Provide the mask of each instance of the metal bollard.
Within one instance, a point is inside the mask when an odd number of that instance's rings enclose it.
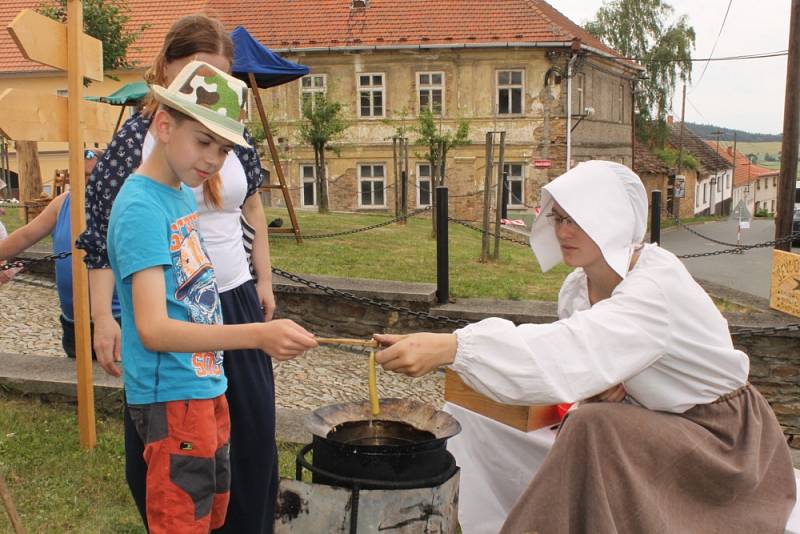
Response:
[[[660,223],[661,203],[661,190],[654,190],[651,194],[651,218],[650,225],[651,223],[650,243],[660,243],[660,239],[661,227]]]
[[[437,232],[436,238],[437,264],[437,300],[439,304],[446,304],[449,300],[449,257],[448,234],[448,187],[440,186],[436,188],[436,196],[435,200],[436,204]]]

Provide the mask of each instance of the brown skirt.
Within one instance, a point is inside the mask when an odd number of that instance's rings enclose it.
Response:
[[[514,506],[501,531],[506,534],[535,533],[539,534],[686,533],[782,534],[795,501],[795,480],[788,447],[774,413],[758,391],[748,385],[710,404],[699,405],[682,414],[672,414],[619,403],[593,403],[583,405],[568,417],[551,451],[529,486]]]

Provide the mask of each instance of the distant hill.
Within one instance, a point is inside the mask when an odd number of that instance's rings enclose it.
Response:
[[[773,142],[782,140],[782,134],[767,134],[755,133],[738,130],[734,130],[714,125],[692,123],[687,121],[686,126],[703,139],[716,140],[717,136],[714,132],[720,131],[725,132],[719,136],[719,140],[724,141],[733,141],[735,131],[739,142]]]

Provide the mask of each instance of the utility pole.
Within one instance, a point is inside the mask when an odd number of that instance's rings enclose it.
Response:
[[[797,67],[800,55],[800,0],[792,0],[790,18],[790,32],[788,50],[783,133],[781,156],[780,176],[777,194],[777,208],[775,216],[775,238],[779,239],[792,233],[792,222],[797,176],[798,141],[800,141],[800,96],[800,71]],[[774,245],[777,250],[791,251],[791,242]]]
[[[724,187],[716,172],[715,173],[711,180],[710,203],[709,209],[710,215],[717,215],[716,204],[717,206],[716,189],[719,189],[721,193],[720,198],[724,201]],[[716,136],[716,152],[719,157],[720,155],[720,136],[726,132],[718,129],[711,134]]]
[[[682,175],[683,142],[684,138],[685,105],[686,99],[686,83],[684,83],[682,93],[682,100],[681,119],[679,139],[679,146],[676,181],[677,181],[677,176]],[[680,218],[680,198],[677,198],[674,193],[676,184],[673,184],[673,217]]]

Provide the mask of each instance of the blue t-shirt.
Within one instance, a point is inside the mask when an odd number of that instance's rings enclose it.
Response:
[[[72,261],[72,257],[66,257],[55,261],[56,286],[59,297],[62,315],[69,321],[74,321],[73,310]],[[51,234],[54,254],[71,251],[72,242],[70,213],[71,195],[67,193],[58,214],[55,226]],[[114,317],[120,317],[120,305],[115,291],[112,298],[112,313]]]
[[[179,353],[175,352],[153,352],[146,349],[139,338],[135,325],[132,297],[132,278],[135,273],[156,266],[163,267],[166,291],[168,317],[173,319],[204,324],[222,324],[221,310],[215,276],[198,231],[198,216],[193,193],[183,185],[177,190],[138,174],[132,174],[125,182],[113,205],[108,230],[108,251],[122,310],[122,349],[126,397],[129,404],[146,404],[176,400],[213,398],[225,393],[227,382],[222,367],[222,352]]]

